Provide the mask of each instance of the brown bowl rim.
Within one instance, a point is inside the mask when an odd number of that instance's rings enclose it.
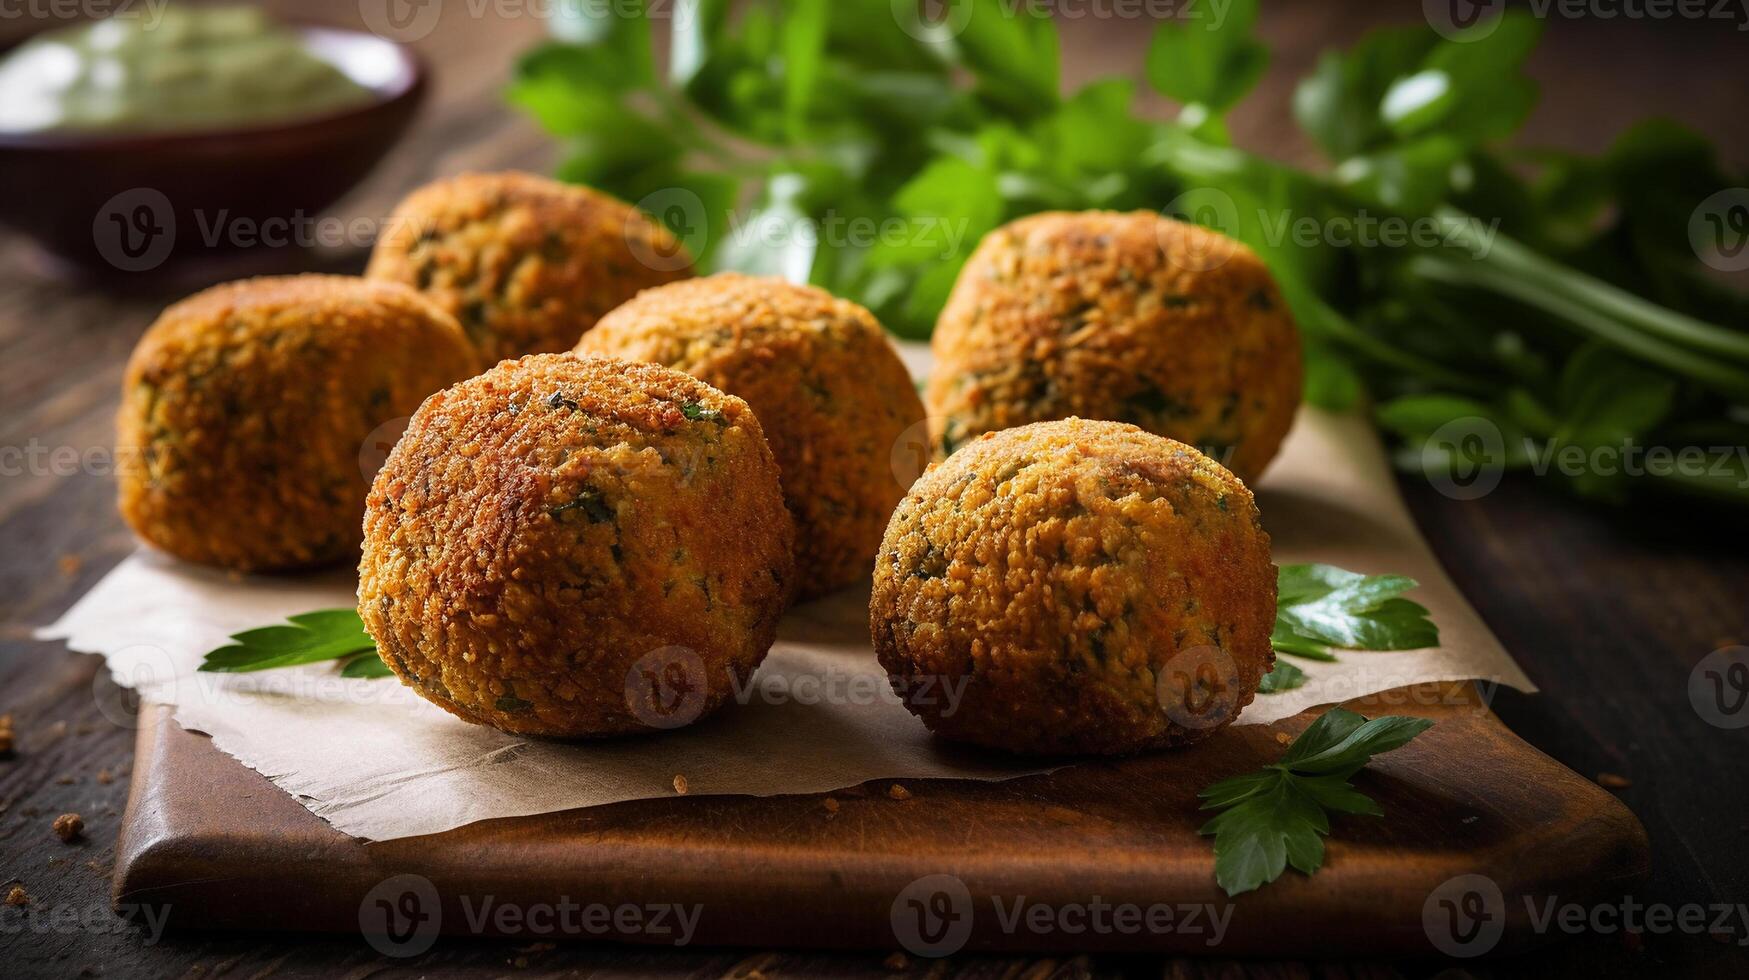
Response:
[[[208,143],[215,144],[318,132],[340,121],[369,115],[402,103],[418,101],[427,89],[430,71],[426,60],[414,47],[363,29],[294,22],[286,24],[306,36],[324,34],[369,37],[394,49],[407,67],[405,81],[380,89],[370,89],[375,98],[368,102],[321,113],[274,122],[190,130],[142,131],[93,131],[59,130],[10,133],[0,132],[0,150],[29,150],[85,152],[94,150],[143,153],[170,148],[187,149]]]

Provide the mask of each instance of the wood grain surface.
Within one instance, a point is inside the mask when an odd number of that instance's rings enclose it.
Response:
[[[1458,876],[1485,875],[1502,889],[1498,906],[1482,910],[1502,931],[1468,939],[1504,953],[1548,942],[1527,911],[1550,896],[1582,905],[1608,901],[1637,885],[1646,870],[1646,841],[1638,821],[1604,790],[1529,747],[1500,724],[1471,684],[1457,683],[1386,692],[1348,705],[1368,716],[1409,713],[1437,722],[1425,735],[1373,763],[1357,783],[1391,819],[1339,818],[1325,868],[1314,877],[1293,874],[1231,902],[1215,883],[1209,840],[1196,835],[1197,792],[1216,773],[1247,773],[1271,762],[1320,710],[1270,725],[1227,728],[1194,750],[1083,764],[1010,781],[882,780],[825,794],[652,799],[473,824],[437,835],[365,844],[340,833],[200,736],[177,728],[162,705],[146,706],[116,864],[115,900],[145,923],[148,908],[166,925],[358,933],[365,925],[389,938],[391,951],[417,950],[421,932],[548,939],[551,930],[673,946],[677,927],[644,920],[552,923],[480,916],[486,901],[519,909],[554,908],[566,901],[697,910],[688,944],[869,950],[892,947],[896,936],[953,950],[1170,952],[1239,955],[1427,954],[1431,935],[1468,934],[1468,917],[1455,928],[1435,897],[1432,927],[1424,916],[1429,897]],[[1093,927],[1094,903],[1138,910],[1128,927]],[[417,875],[435,886],[401,911],[401,875]],[[1014,915],[1021,905],[1076,910],[1066,919]],[[1144,929],[1141,911],[1175,917]]]
[[[0,236],[0,447],[8,451],[0,487],[0,709],[14,717],[17,755],[0,763],[0,880],[29,891],[35,915],[0,908],[0,974],[22,976],[782,976],[1432,976],[1454,965],[1430,959],[1301,960],[1064,955],[1046,957],[961,954],[940,963],[857,954],[451,941],[406,961],[384,960],[356,936],[182,935],[153,944],[109,915],[107,889],[131,769],[135,719],[129,697],[100,676],[98,660],[28,639],[29,628],[49,621],[133,546],[113,509],[113,481],[93,451],[109,446],[121,365],[142,329],[171,296],[111,297],[38,279],[20,242]],[[1686,683],[1695,664],[1714,648],[1749,641],[1749,535],[1739,516],[1647,502],[1628,512],[1590,508],[1513,479],[1482,500],[1455,502],[1408,478],[1402,486],[1424,531],[1468,597],[1544,691],[1530,698],[1503,693],[1493,707],[1514,731],[1578,773],[1604,775],[1649,831],[1653,869],[1633,900],[1672,906],[1749,901],[1749,772],[1744,763],[1749,734],[1710,727],[1689,706]],[[1596,151],[1631,121],[1650,114],[1672,115],[1715,137],[1738,167],[1749,159],[1749,37],[1728,20],[1552,19],[1532,66],[1544,93],[1529,128],[1537,142]],[[335,213],[380,217],[402,192],[428,177],[469,168],[550,166],[554,148],[529,124],[504,108],[499,91],[513,55],[541,34],[540,22],[490,4],[462,6],[418,46],[439,67],[433,102],[407,142]],[[1325,45],[1346,43],[1377,22],[1416,20],[1419,3],[1267,2],[1262,30],[1276,53],[1265,86],[1232,121],[1238,142],[1292,160],[1312,159],[1290,124],[1285,92]],[[1463,963],[1455,975],[1744,976],[1749,962],[1735,936],[1586,931],[1527,955]],[[1064,22],[1068,82],[1136,68],[1148,32],[1131,22],[1086,17]],[[273,5],[306,18],[358,24],[358,0],[284,0]],[[56,841],[48,824],[69,810],[84,815],[85,839],[68,846]],[[358,269],[358,254],[313,256],[320,268]]]

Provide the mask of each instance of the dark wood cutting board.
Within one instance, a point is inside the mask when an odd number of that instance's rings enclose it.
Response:
[[[1474,924],[1501,923],[1498,951],[1538,942],[1525,899],[1585,903],[1618,899],[1647,868],[1647,841],[1638,820],[1611,795],[1520,741],[1487,710],[1471,685],[1425,685],[1351,703],[1365,714],[1418,714],[1437,719],[1433,729],[1356,777],[1389,816],[1336,818],[1324,870],[1310,878],[1290,870],[1276,883],[1234,900],[1223,940],[1211,950],[1212,931],[1069,931],[1079,919],[1050,917],[1047,929],[1003,927],[1019,899],[1030,907],[1207,905],[1227,915],[1194,793],[1215,779],[1269,763],[1314,715],[1228,729],[1193,749],[1084,765],[1004,782],[907,780],[908,799],[894,799],[887,780],[829,794],[761,798],[681,796],[479,823],[427,837],[368,843],[340,834],[262,777],[170,721],[166,707],[143,706],[132,792],[118,847],[114,895],[119,907],[151,906],[174,928],[269,929],[345,932],[391,929],[390,943],[417,932],[504,934],[500,919],[474,927],[485,901],[522,908],[560,903],[699,906],[694,945],[899,949],[895,928],[970,949],[1208,951],[1229,955],[1397,954],[1431,951],[1425,909],[1438,932],[1449,919],[1433,890],[1459,875],[1484,875],[1501,889]],[[920,895],[946,879],[908,888],[930,874],[958,877],[964,894]],[[425,905],[403,896],[403,874],[431,881]],[[622,931],[608,921],[604,938],[671,943],[673,937]],[[566,939],[511,922],[510,934],[533,939]],[[916,909],[946,911],[940,919],[918,919]],[[413,910],[407,918],[386,920],[392,909]]]

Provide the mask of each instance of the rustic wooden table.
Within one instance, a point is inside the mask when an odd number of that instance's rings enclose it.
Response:
[[[108,445],[120,371],[133,342],[169,296],[118,298],[38,279],[21,242],[0,237],[0,510],[0,713],[14,716],[18,752],[0,765],[0,882],[23,882],[36,911],[0,910],[0,974],[12,976],[317,976],[554,974],[637,975],[1031,976],[1140,975],[1394,976],[1435,974],[1449,963],[1309,962],[959,956],[945,961],[888,961],[885,951],[859,955],[446,942],[410,961],[383,960],[356,938],[176,934],[151,945],[108,913],[108,877],[132,753],[131,705],[91,658],[30,639],[29,630],[53,618],[134,546],[114,511],[112,477],[68,457]],[[1512,480],[1486,498],[1460,504],[1409,478],[1402,485],[1426,534],[1472,601],[1544,691],[1534,698],[1503,694],[1495,707],[1519,734],[1580,773],[1621,775],[1620,795],[1648,827],[1655,870],[1634,901],[1673,905],[1749,902],[1749,784],[1744,763],[1749,731],[1712,728],[1690,708],[1686,687],[1692,666],[1716,647],[1749,641],[1749,560],[1745,520],[1735,515],[1646,504],[1627,512],[1591,509]],[[1555,18],[1533,64],[1544,94],[1530,128],[1540,142],[1596,151],[1630,120],[1668,113],[1714,136],[1738,167],[1749,161],[1749,41],[1734,22]],[[438,69],[435,97],[409,138],[338,213],[379,217],[404,190],[430,177],[470,168],[548,167],[554,150],[537,130],[505,108],[498,93],[513,56],[542,33],[539,19],[515,14],[547,4],[452,4],[420,47]],[[1262,29],[1276,53],[1266,87],[1234,121],[1239,142],[1288,158],[1307,159],[1308,147],[1292,139],[1285,92],[1324,45],[1349,41],[1375,22],[1418,18],[1417,3],[1269,3]],[[1581,971],[1608,977],[1667,971],[1720,976],[1749,974],[1744,923],[1730,936],[1584,934],[1515,960],[1463,963],[1469,975]],[[1087,16],[1064,22],[1069,82],[1136,64],[1148,32],[1132,22]],[[298,17],[357,23],[359,0],[276,3]],[[85,816],[86,840],[65,846],[50,832],[50,821],[67,810]],[[1097,13],[1124,7],[1089,2],[1063,8]],[[329,257],[337,269],[357,269],[358,254]]]

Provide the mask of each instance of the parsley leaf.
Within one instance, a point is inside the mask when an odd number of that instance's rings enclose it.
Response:
[[[721,411],[707,406],[699,402],[687,402],[682,405],[681,409],[683,416],[689,420],[696,421],[723,422],[725,417]]]
[[[294,666],[333,660],[345,660],[342,676],[363,678],[390,676],[389,672],[376,655],[375,644],[355,609],[342,608],[315,611],[287,617],[288,625],[277,625],[248,630],[232,635],[232,644],[210,651],[204,659],[199,671],[239,673]]]
[[[1286,661],[1278,661],[1273,670],[1262,678],[1257,692],[1264,694],[1276,693],[1301,687],[1306,683],[1306,675],[1301,669]]]
[[[1414,649],[1437,645],[1439,634],[1425,607],[1400,596],[1419,583],[1402,575],[1363,575],[1325,564],[1300,564],[1279,567],[1277,618],[1271,641],[1276,653],[1331,663],[1337,659],[1331,648],[1384,651]],[[1303,670],[1281,660],[1258,688],[1260,693],[1274,693],[1302,686],[1306,680]]]
[[[1291,744],[1279,761],[1260,770],[1217,782],[1198,793],[1205,810],[1224,810],[1199,829],[1200,835],[1213,835],[1217,882],[1231,897],[1275,880],[1289,865],[1310,876],[1322,866],[1324,854],[1323,836],[1330,834],[1329,813],[1382,816],[1378,805],[1347,781],[1375,755],[1401,747],[1434,724],[1430,719],[1396,716],[1371,719],[1339,707],[1326,711]]]
[[[1200,104],[1216,110],[1225,110],[1251,90],[1267,68],[1268,49],[1252,35],[1258,9],[1256,0],[1235,0],[1224,19],[1207,16],[1210,12],[1193,7],[1186,19],[1166,21],[1157,30],[1147,56],[1146,69],[1148,80],[1158,92],[1187,105]]]

